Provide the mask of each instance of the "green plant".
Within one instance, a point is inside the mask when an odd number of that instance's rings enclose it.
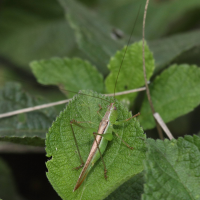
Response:
[[[51,126],[47,135],[46,146],[47,156],[52,158],[47,162],[48,172],[48,178],[59,195],[64,199],[158,199],[200,199],[199,184],[200,140],[198,135],[188,136],[199,131],[199,126],[194,130],[189,125],[189,118],[179,118],[193,110],[199,105],[199,98],[200,76],[198,55],[199,51],[199,30],[170,36],[165,38],[155,39],[162,35],[172,34],[164,25],[163,20],[171,22],[178,19],[190,9],[200,7],[198,0],[189,1],[178,0],[161,3],[152,2],[149,7],[147,19],[147,45],[145,45],[147,77],[152,80],[149,86],[152,99],[155,109],[162,117],[166,123],[175,119],[184,120],[188,123],[176,121],[175,125],[168,124],[172,130],[173,134],[178,137],[175,133],[178,128],[180,137],[172,140],[154,140],[149,138],[145,139],[142,129],[149,134],[147,130],[156,127],[150,110],[147,99],[135,93],[119,97],[121,113],[126,116],[130,115],[126,107],[133,108],[133,112],[140,110],[139,122],[134,120],[124,128],[119,127],[119,132],[123,135],[123,139],[136,148],[132,151],[125,147],[116,138],[109,145],[104,155],[108,168],[109,181],[104,180],[101,160],[97,162],[84,184],[84,188],[73,193],[71,189],[80,172],[71,170],[78,165],[78,160],[70,134],[61,134],[61,130],[68,130],[69,125],[68,121],[80,115],[91,109],[95,116],[99,103],[106,107],[106,102],[92,97],[88,99],[90,106],[81,104],[75,96],[68,107],[57,116],[59,111],[53,108],[18,115],[0,120],[0,141],[21,144],[45,147],[46,131]],[[26,66],[31,61],[31,68],[38,81],[45,85],[55,85],[70,98],[75,95],[65,90],[71,90],[76,92],[81,89],[89,89],[101,93],[113,93],[117,74],[124,53],[124,49],[116,53],[126,42],[133,23],[128,21],[131,17],[124,14],[133,10],[133,6],[137,7],[138,1],[128,1],[121,5],[120,1],[99,1],[94,4],[99,6],[99,16],[78,2],[67,0],[59,0],[60,5],[65,9],[68,22],[67,26],[60,8],[54,1],[47,1],[43,0],[40,5],[44,12],[37,11],[37,16],[34,12],[27,14],[14,10],[21,22],[15,27],[15,18],[11,18],[11,24],[0,22],[0,41],[0,53],[2,57],[7,57],[8,61],[20,66]],[[144,85],[142,65],[142,42],[134,42],[128,49],[117,82],[116,92],[137,88]],[[21,85],[14,83],[7,83],[0,93],[0,109],[2,113],[46,103],[45,98],[36,98],[21,90]],[[90,135],[84,132],[84,138],[81,137],[82,131],[80,128],[77,132],[82,152],[86,159],[92,139]],[[10,14],[17,4],[9,1],[3,4],[7,8],[1,13],[3,17],[9,21]],[[122,28],[126,32],[121,39],[117,38],[115,32],[108,22]],[[29,5],[21,0],[19,4],[24,5],[24,9],[37,10],[38,4],[32,1]],[[5,67],[9,63],[1,62],[2,67],[1,72],[7,73],[15,79],[21,79]],[[0,172],[5,177],[0,184],[4,185],[6,179],[12,180],[10,173],[4,173],[6,164],[2,164]],[[133,39],[138,39],[140,19],[143,14],[141,11]],[[56,90],[53,95],[46,93],[52,99],[59,95]],[[184,29],[182,23],[175,31],[180,32]],[[0,198],[6,199],[6,194],[0,191]],[[7,198],[20,198],[18,195],[11,195]],[[12,194],[17,193],[13,185]],[[100,95],[90,91],[90,95]],[[78,50],[75,40],[82,51]],[[32,26],[28,25],[30,21],[34,22]],[[154,24],[154,28],[149,28],[150,24]],[[199,113],[195,116],[198,120]],[[127,23],[121,22],[126,19]],[[86,115],[85,120],[90,117]],[[68,159],[72,159],[69,164]],[[112,161],[113,156],[116,160]],[[56,35],[55,39],[51,38]]]

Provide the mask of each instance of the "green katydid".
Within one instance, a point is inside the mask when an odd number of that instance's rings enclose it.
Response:
[[[104,176],[106,180],[107,178],[107,174],[106,176],[107,170],[102,155],[106,149],[108,142],[108,141],[112,140],[112,132],[114,132],[113,125],[121,125],[125,122],[139,115],[139,113],[127,119],[119,121],[117,121],[118,117],[117,109],[115,106],[115,101],[114,103],[110,103],[105,114],[102,119],[99,125],[99,127],[97,133],[93,132],[95,138],[89,154],[85,164],[84,163],[79,150],[76,139],[75,139],[77,147],[81,162],[82,162],[81,166],[76,169],[78,169],[83,166],[83,168],[76,184],[73,191],[77,190],[80,186],[86,177],[90,170],[98,159],[101,157],[104,167]],[[78,125],[79,122],[73,120],[69,123],[71,123],[72,131],[74,135],[74,138],[76,138],[73,129],[72,124],[74,124]],[[133,149],[133,148],[129,146],[126,142],[122,140],[122,141],[128,148]],[[119,137],[117,133],[114,134]]]

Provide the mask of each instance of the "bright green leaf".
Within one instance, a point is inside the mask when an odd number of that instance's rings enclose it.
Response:
[[[200,101],[200,70],[197,66],[193,65],[189,66],[189,65],[184,64],[182,65],[174,65],[165,70],[161,75],[156,77],[156,78],[150,85],[150,92],[155,109],[161,116],[166,123],[172,120],[193,110],[197,106],[199,105]],[[143,103],[141,110],[140,121],[144,129],[149,129],[154,128],[155,124],[147,98],[146,98]]]
[[[45,133],[51,124],[56,114],[55,110],[52,108],[48,109],[45,109],[29,113],[26,113],[10,117],[0,119],[0,141],[5,141],[14,142],[19,144],[23,144],[39,146],[44,146]],[[7,83],[4,88],[0,90],[0,113],[4,113],[24,108],[31,107],[38,105],[44,104],[44,100],[40,99],[33,98],[28,94],[22,91],[21,85],[14,83]]]
[[[155,58],[156,64],[155,72],[157,72],[167,65],[179,56],[190,50],[194,49],[194,47],[200,48],[200,31],[198,30],[199,31],[194,31],[171,36],[169,37],[148,42],[151,51],[152,51]]]
[[[107,182],[104,178],[103,164],[101,160],[98,161],[89,173],[86,179],[77,191],[73,192],[73,189],[80,174],[81,170],[77,171],[72,169],[81,164],[77,152],[70,123],[72,119],[82,122],[92,122],[90,123],[84,123],[85,126],[90,126],[94,127],[94,131],[97,131],[101,118],[97,113],[100,104],[103,108],[100,112],[101,116],[106,112],[109,102],[102,99],[112,100],[96,93],[90,92],[82,91],[85,95],[78,95],[69,103],[66,109],[59,116],[50,128],[46,138],[46,148],[47,156],[52,158],[47,163],[48,173],[47,171],[47,176],[54,188],[61,197],[63,199],[88,199],[86,200],[94,199],[96,200],[105,198],[113,191],[127,180],[143,170],[143,159],[145,155],[145,144],[141,137],[145,139],[145,135],[139,123],[135,118],[128,122],[122,126],[114,126],[116,133],[125,141],[135,149],[130,150],[118,137],[114,136],[113,141],[109,142],[105,152],[104,152],[103,156],[108,172],[108,178]],[[94,137],[89,134],[83,129],[77,126],[73,125],[73,129],[75,133],[79,148],[84,161],[87,159]],[[120,120],[125,119],[131,116],[131,113],[116,101],[116,107],[118,111],[118,119]],[[102,98],[94,98],[93,96]]]
[[[183,138],[178,138],[178,140],[173,139],[172,141],[166,140],[163,141],[159,140],[155,141],[151,139],[147,139],[148,147],[148,151],[147,156],[145,162],[145,173],[146,171],[145,182],[143,200],[149,200],[172,199],[181,200],[185,199],[189,200],[200,199],[200,192],[199,188],[200,182],[200,137],[193,135],[195,136],[186,136]]]
[[[102,75],[88,62],[82,60],[78,58],[70,59],[66,58],[60,59],[62,58],[53,58],[49,60],[34,61],[30,64],[33,72],[34,74],[37,78],[39,83],[47,85],[56,85],[62,88],[60,89],[66,93],[67,93],[69,97],[71,97],[77,92],[82,89],[90,89],[99,92],[103,92],[104,88]],[[67,90],[71,90],[70,91],[64,91]],[[74,93],[69,92],[72,91]],[[66,89],[62,90],[63,88]]]
[[[142,41],[134,43],[128,47],[124,60],[123,59],[124,53],[126,49],[126,47],[125,47],[120,51],[117,52],[115,56],[111,58],[108,67],[111,72],[106,79],[106,85],[107,91],[110,93],[114,93],[114,88],[117,93],[118,92],[133,89],[135,89],[144,85],[143,65],[142,50]],[[149,49],[147,45],[145,45],[145,57],[146,67],[147,79],[149,79],[153,73],[154,67],[154,61],[153,56]],[[136,97],[136,93],[134,93],[124,96],[119,96],[118,99],[125,99],[131,101]],[[123,61],[118,78],[118,80],[117,77],[122,60]],[[116,78],[117,80],[116,90],[115,86]]]

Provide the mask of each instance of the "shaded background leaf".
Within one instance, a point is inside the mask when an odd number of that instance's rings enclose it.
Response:
[[[37,111],[30,113],[26,113],[15,116],[0,119],[0,141],[5,141],[14,142],[20,144],[24,144],[38,146],[44,146],[44,141],[46,132],[57,114],[53,107],[49,109],[45,109]],[[10,82],[6,84],[4,88],[0,90],[0,112],[3,113],[24,108],[33,106],[44,103],[44,100],[31,97],[30,95],[22,91],[21,86],[18,84]]]
[[[11,0],[9,1],[3,1],[2,9],[0,16],[1,21],[0,22],[0,52],[1,56],[5,57],[18,65],[26,70],[30,70],[28,67],[28,63],[33,60],[38,59],[45,59],[50,58],[53,56],[64,56],[72,51],[75,46],[74,36],[73,32],[66,22],[63,15],[62,9],[56,1],[52,0],[44,0],[39,3],[32,0],[28,2],[24,0],[15,1]]]
[[[76,38],[77,42],[79,46],[83,51],[93,62],[97,67],[104,75],[108,73],[106,66],[110,57],[115,53],[116,49],[122,47],[123,42],[115,41],[112,37],[112,27],[94,13],[80,4],[75,1],[69,0],[59,0],[65,11],[68,20],[71,26],[75,30]]]
[[[14,179],[13,179],[10,167],[7,164],[4,160],[0,158],[0,177],[1,175],[0,184],[0,199],[4,200],[26,200],[23,198],[18,194]]]
[[[132,200],[132,199],[136,200],[140,200],[143,193],[144,175],[144,173],[142,172],[133,177],[123,184],[112,193],[106,198],[104,199],[107,200],[122,200],[120,199],[127,200]]]
[[[160,37],[179,32],[184,32],[184,30],[188,30],[189,28],[197,26],[199,22],[199,16],[200,2],[197,0],[193,0],[189,1],[185,0],[167,1],[161,1],[150,1],[147,14],[146,25],[145,31],[146,39],[156,39]],[[138,7],[141,5],[142,10],[145,4],[145,0],[140,1],[134,0],[127,0],[123,1],[119,0],[112,0],[108,1],[104,0],[98,0],[99,6],[98,10],[101,16],[116,27],[122,29],[125,33],[130,34],[133,25],[135,20],[132,16],[132,13],[138,13]],[[141,37],[142,33],[142,28],[143,12],[140,12],[136,26],[134,31],[134,35]]]
[[[196,31],[191,31],[191,32],[174,35],[169,37],[151,41],[148,42],[150,48],[155,58],[156,64],[155,72],[159,72],[160,71],[169,64],[173,61],[179,57],[179,63],[188,63],[187,56],[186,58],[185,52],[187,52],[187,54],[193,50],[193,48],[196,48],[199,52],[200,50],[200,31],[198,30]],[[197,53],[195,57],[193,52],[193,54],[194,55],[193,59],[189,62],[193,64],[195,59],[198,64],[200,64],[200,61]]]

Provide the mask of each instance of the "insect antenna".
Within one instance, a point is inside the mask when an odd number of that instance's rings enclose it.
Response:
[[[135,22],[134,23],[133,27],[131,31],[131,33],[126,46],[125,51],[123,55],[122,61],[121,61],[119,69],[117,75],[114,88],[114,102],[115,100],[115,96],[117,83],[120,72],[121,69],[125,58],[126,53],[128,49],[128,47],[130,43],[133,33],[133,32],[135,28],[136,23],[140,12],[141,6],[142,5],[140,5],[136,18]]]

